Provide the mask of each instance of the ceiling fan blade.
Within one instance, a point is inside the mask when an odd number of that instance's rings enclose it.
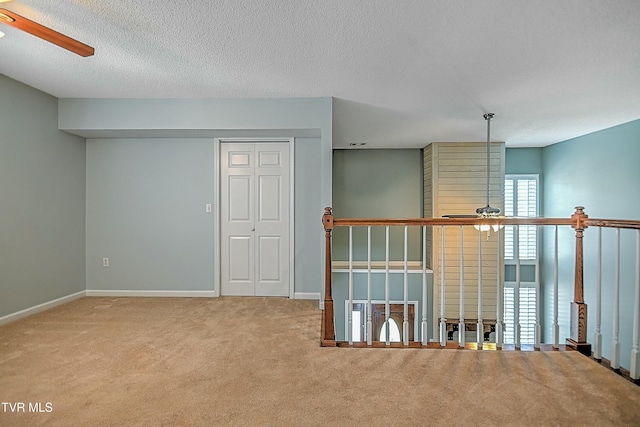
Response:
[[[6,9],[0,9],[0,22],[22,30],[77,54],[84,57],[92,56],[94,53],[94,48],[67,36],[19,15]]]

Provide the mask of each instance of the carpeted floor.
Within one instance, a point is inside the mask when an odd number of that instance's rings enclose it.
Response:
[[[544,426],[559,425],[640,425],[640,388],[576,352],[526,352],[411,349],[343,349],[319,347],[320,312],[316,302],[268,298],[93,298],[80,299],[0,328],[0,412],[0,426],[200,426],[233,425],[251,426],[432,425]],[[10,412],[20,402],[25,403],[25,412]]]

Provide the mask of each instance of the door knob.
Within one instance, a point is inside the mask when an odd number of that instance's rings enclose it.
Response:
[[[251,231],[255,231],[255,228],[251,228]]]

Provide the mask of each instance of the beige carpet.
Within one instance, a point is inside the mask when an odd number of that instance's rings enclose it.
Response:
[[[247,426],[376,425],[640,425],[640,388],[576,352],[513,352],[412,349],[340,349],[319,347],[320,312],[316,302],[280,299],[228,298],[212,299],[162,298],[84,298],[0,328],[0,401],[14,404],[24,402],[26,412],[11,413],[9,404],[0,406],[0,426],[190,426],[239,425]],[[37,406],[42,412],[28,412],[30,403]]]

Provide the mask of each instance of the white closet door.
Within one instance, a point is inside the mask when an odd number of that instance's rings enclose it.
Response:
[[[289,206],[290,201],[289,188],[289,143],[221,143],[221,295],[282,296],[289,296]]]

